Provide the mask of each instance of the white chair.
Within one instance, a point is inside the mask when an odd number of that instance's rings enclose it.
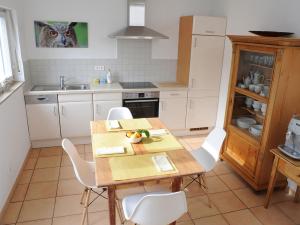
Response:
[[[187,212],[187,205],[185,193],[182,191],[177,192],[161,192],[145,193],[128,196],[123,199],[122,203],[122,207],[124,214],[126,220],[129,220],[136,224],[143,225],[166,225],[171,223],[175,221],[180,218],[183,214]]]
[[[125,107],[115,107],[110,109],[108,115],[107,120],[111,120],[128,119],[133,119],[133,117],[129,109]]]
[[[106,197],[102,195],[105,190],[107,189],[102,189],[100,193],[94,190],[97,189],[95,178],[95,162],[89,162],[82,159],[78,153],[78,152],[76,148],[69,139],[63,139],[62,144],[62,146],[64,150],[68,155],[72,163],[75,173],[76,177],[81,184],[85,187],[84,191],[82,195],[80,204],[83,204],[83,199],[84,201],[84,209],[83,214],[82,221],[81,225],[83,225],[86,219],[88,225],[88,209],[89,205],[95,201],[99,196],[106,198]],[[91,201],[90,200],[91,191],[98,195]]]
[[[192,150],[191,153],[192,155],[196,160],[205,170],[205,172],[208,172],[212,170],[216,165],[219,159],[219,155],[221,150],[222,145],[226,136],[226,133],[223,128],[215,127],[209,134],[200,148],[196,150]],[[207,189],[207,186],[205,177],[205,173],[201,174],[200,174],[195,177],[191,177],[192,181],[188,183],[185,187],[186,188],[194,182],[197,182],[200,186],[206,193]],[[211,207],[210,198],[209,200],[209,204]]]

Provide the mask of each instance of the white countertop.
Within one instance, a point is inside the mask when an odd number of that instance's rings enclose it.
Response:
[[[43,91],[25,91],[24,95],[39,95],[60,94],[86,94],[90,93],[91,94],[95,93],[116,92],[141,92],[146,90],[147,91],[168,91],[175,90],[173,91],[180,90],[187,90],[187,87],[181,84],[180,84],[173,82],[158,83],[152,82],[158,88],[137,89],[123,89],[119,83],[105,84],[104,85],[92,86],[87,90],[63,90]]]

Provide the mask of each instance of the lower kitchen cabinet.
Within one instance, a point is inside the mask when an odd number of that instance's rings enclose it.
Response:
[[[30,137],[32,141],[51,139],[56,139],[60,138],[60,130],[59,117],[58,104],[56,103],[53,103],[49,104],[28,104],[26,105],[28,124],[29,129]]]
[[[95,101],[94,104],[94,120],[106,120],[108,115],[109,110],[114,107],[121,107],[122,105],[122,101],[120,100],[114,100],[110,101]]]

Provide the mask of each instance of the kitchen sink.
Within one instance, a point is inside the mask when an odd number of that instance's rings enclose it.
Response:
[[[33,91],[50,91],[67,90],[88,90],[90,88],[88,84],[74,84],[70,85],[66,85],[62,90],[59,85],[36,85],[30,90]]]

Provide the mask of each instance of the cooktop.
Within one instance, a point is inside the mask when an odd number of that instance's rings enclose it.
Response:
[[[151,88],[157,88],[153,83],[149,82],[120,82],[120,86],[121,84],[122,88],[127,89],[136,89]]]

